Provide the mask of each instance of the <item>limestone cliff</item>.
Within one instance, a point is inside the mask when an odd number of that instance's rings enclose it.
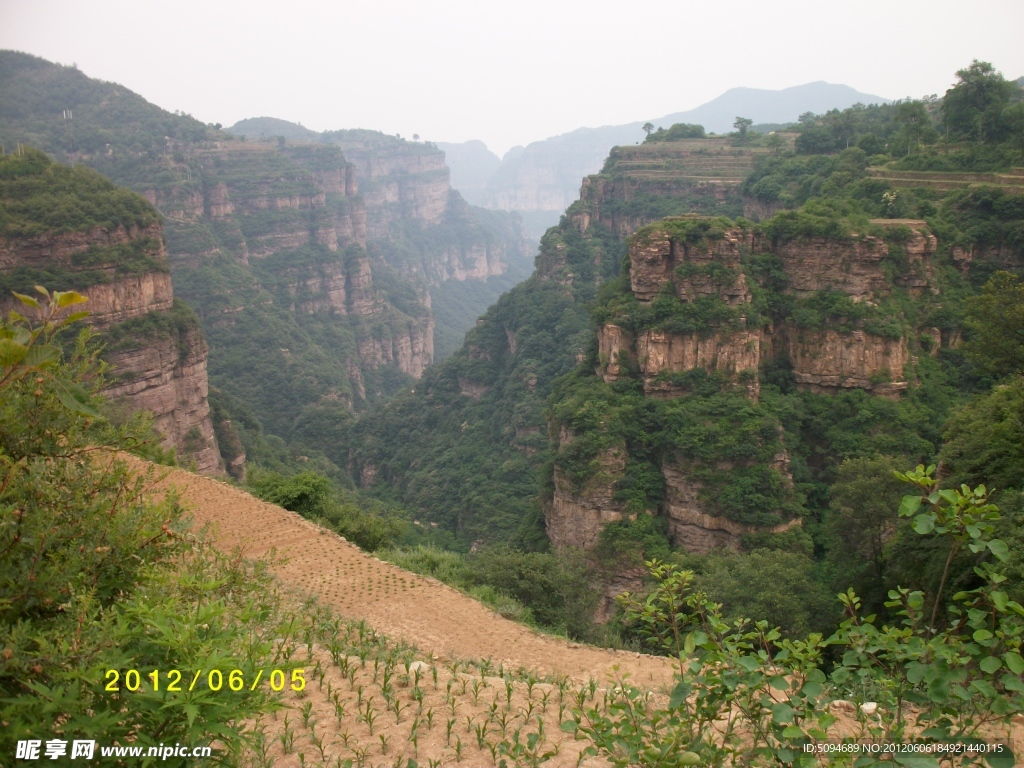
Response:
[[[622,393],[627,382],[639,382],[646,397],[699,398],[694,391],[744,393],[755,404],[759,397],[759,369],[770,361],[784,361],[797,388],[825,395],[856,387],[889,398],[906,391],[911,360],[907,339],[916,329],[903,328],[901,317],[885,317],[888,296],[901,289],[914,296],[936,291],[931,261],[937,244],[923,221],[875,221],[872,234],[830,238],[801,236],[775,242],[757,228],[731,226],[727,220],[685,216],[640,229],[629,242],[628,279],[608,303],[598,327],[595,374]],[[723,412],[692,436],[666,446],[656,465],[665,489],[656,511],[665,518],[670,540],[689,552],[706,552],[717,546],[739,548],[745,535],[781,533],[801,523],[786,511],[793,503],[781,503],[793,488],[781,431],[773,438],[765,420],[745,458],[737,445],[712,460],[706,442],[722,429]],[[631,482],[625,468],[639,449],[642,461],[653,462],[644,443],[605,450],[587,481],[573,485],[567,481],[567,466],[581,467],[571,451],[572,433],[557,417],[551,428],[560,434],[554,470],[554,491],[545,509],[548,535],[555,546],[594,547],[604,525],[626,517],[624,499]],[[722,512],[717,503],[718,484],[735,472],[743,482],[774,488],[779,508],[744,512],[738,518]],[[547,256],[552,277],[563,273],[557,248]],[[596,403],[578,405],[592,420]],[[942,342],[937,329],[917,329]],[[619,417],[605,410],[601,426]],[[772,304],[785,310],[764,313]],[[684,418],[684,429],[698,428]]]
[[[864,389],[880,395],[895,396],[908,388],[904,369],[908,362],[909,354],[905,338],[892,339],[858,330],[843,333],[833,330],[814,330],[790,328],[784,330],[785,348],[793,368],[793,374],[797,384],[815,393],[829,393],[848,388]]]
[[[903,226],[907,231],[907,240],[899,244],[890,244],[878,236],[853,237],[842,239],[815,237],[794,239],[772,249],[779,257],[788,279],[788,290],[795,296],[807,296],[822,290],[840,291],[857,301],[869,299],[891,292],[894,281],[884,264],[898,250],[905,261],[902,274],[895,278],[895,283],[919,291],[931,283],[931,258],[935,253],[937,240],[927,229],[924,221],[902,220],[872,220],[873,225],[884,227]]]
[[[115,403],[132,410],[144,410],[153,413],[157,430],[168,438],[168,447],[175,447],[180,457],[195,464],[197,471],[206,474],[223,474],[219,450],[212,423],[208,401],[207,363],[208,350],[198,325],[185,325],[148,334],[142,323],[122,329],[125,337],[121,343],[112,345],[105,356],[114,373],[114,383],[103,392]]]
[[[96,225],[65,232],[55,231],[0,237],[0,278],[7,288],[30,293],[32,284],[44,284],[49,290],[77,290],[89,298],[84,308],[90,312],[87,322],[103,333],[108,345],[104,355],[110,366],[111,384],[103,391],[116,409],[153,412],[156,428],[164,437],[165,447],[177,449],[179,458],[194,463],[198,471],[210,474],[223,473],[207,400],[207,347],[191,310],[174,300],[163,236],[154,211],[136,197],[140,212],[139,221],[115,226]],[[91,197],[97,191],[111,195],[126,194],[87,169],[74,170],[61,190],[67,208],[80,205],[95,218],[104,203]],[[44,193],[53,176],[39,175],[37,192]],[[0,312],[15,307],[9,294],[0,299]],[[88,185],[76,186],[82,174],[89,175]]]
[[[738,216],[744,213],[744,203],[739,190],[740,184],[764,150],[732,147],[728,139],[708,138],[617,147],[611,151],[602,173],[584,178],[577,201],[567,212],[576,227],[582,232],[598,222],[621,237],[627,237],[641,227],[666,215],[688,213],[723,213]],[[650,204],[653,199],[659,200],[657,205]]]
[[[779,533],[801,526],[801,518],[794,518],[774,526],[759,526],[746,524],[708,513],[706,500],[701,498],[702,483],[692,477],[692,465],[677,459],[664,462],[661,469],[666,481],[667,494],[664,511],[668,521],[669,538],[678,546],[690,553],[706,553],[715,548],[726,547],[736,550],[740,549],[743,537],[755,533]],[[782,473],[788,482],[793,483],[788,471],[788,456],[783,452],[775,457],[774,468]]]
[[[622,520],[627,517],[622,504],[614,499],[614,484],[620,478],[626,462],[626,453],[623,447],[617,446],[603,450],[596,460],[600,469],[580,488],[569,480],[564,471],[556,467],[554,478],[554,494],[545,509],[546,534],[555,547],[571,547],[591,550],[596,546],[600,532],[608,523]],[[573,432],[563,427],[559,436],[559,448],[563,448],[573,441]]]

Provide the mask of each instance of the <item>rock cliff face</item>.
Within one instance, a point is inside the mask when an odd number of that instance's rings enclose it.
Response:
[[[688,213],[711,213],[738,216],[744,213],[744,202],[739,190],[740,185],[762,150],[731,147],[726,139],[709,138],[617,147],[613,149],[601,173],[584,178],[578,201],[567,212],[577,229],[583,233],[594,224],[600,223],[621,237],[628,236],[641,227],[666,215]],[[656,207],[648,204],[654,197],[660,201]]]
[[[631,335],[615,324],[606,324],[598,330],[600,373],[607,383],[621,377],[630,360],[639,370],[646,394],[660,396],[679,394],[680,388],[672,384],[672,374],[680,374],[698,368],[722,374],[736,382],[745,371],[745,384],[752,398],[758,399],[757,371],[761,360],[762,331],[758,328],[747,328],[745,316],[740,315],[736,323],[727,328],[709,328],[702,332],[679,333],[657,328],[645,328]],[[719,299],[729,306],[741,307],[750,303],[752,296],[740,263],[740,248],[746,246],[749,239],[743,230],[731,230],[712,242],[690,243],[676,241],[666,230],[656,230],[645,237],[637,237],[630,250],[630,285],[633,295],[642,303],[649,303],[669,284],[680,301],[691,303],[703,297]]]
[[[847,307],[875,307],[899,285],[913,295],[934,290],[931,260],[937,243],[922,221],[875,222],[882,226],[905,227],[895,237],[799,238],[778,245],[765,241],[746,228],[722,229],[712,220],[684,216],[638,232],[629,245],[629,301],[620,301],[622,316],[613,315],[598,328],[596,373],[607,383],[639,379],[646,395],[661,398],[689,397],[691,384],[686,374],[700,368],[755,400],[759,398],[758,369],[771,358],[787,358],[797,387],[823,395],[855,387],[886,397],[896,397],[908,388],[907,373],[910,357],[905,334],[894,336],[892,323],[874,334],[846,318],[819,318],[817,327],[803,327],[794,315],[761,318],[753,304],[755,290],[785,292],[796,302],[841,293],[848,297]],[[690,552],[706,552],[721,546],[740,548],[742,537],[756,533],[780,533],[800,524],[799,518],[754,526],[710,512],[704,484],[711,473],[754,467],[730,461],[714,465],[671,457],[659,466],[666,493],[659,512],[667,519],[668,534],[674,543]],[[624,518],[624,506],[616,501],[616,483],[624,479],[627,452],[622,448],[601,455],[601,469],[581,489],[570,484],[556,460],[554,493],[545,510],[548,534],[554,546],[594,547],[603,525]],[[770,286],[755,286],[746,272],[746,257],[772,258],[779,269]],[[785,449],[757,471],[769,472],[792,488]],[[676,328],[699,322],[704,306],[704,327],[685,333]],[[938,329],[920,329],[934,338],[943,341]],[[572,440],[562,425],[560,447]]]
[[[836,240],[824,238],[803,238],[789,242],[774,249],[781,261],[789,281],[788,287],[791,294],[802,297],[824,290],[841,291],[857,301],[871,298],[891,291],[893,281],[885,270],[882,262],[893,255],[894,248],[877,237],[869,236],[858,239]],[[900,246],[906,259],[905,272],[895,282],[918,289],[927,287],[931,269],[930,260],[936,249],[936,238],[925,229],[925,222],[877,220],[873,224],[902,224],[913,227],[908,241]]]
[[[194,463],[198,471],[208,474],[223,474],[207,398],[207,347],[196,324],[186,328],[169,319],[176,314],[192,315],[187,308],[175,306],[160,226],[156,224],[146,228],[122,227],[12,239],[0,238],[0,271],[17,275],[26,270],[45,270],[56,277],[46,287],[52,290],[78,290],[88,297],[89,324],[123,340],[109,346],[105,356],[111,367],[112,384],[103,392],[117,407],[131,411],[147,410],[154,414],[156,429],[165,437],[165,447],[176,449],[180,458]],[[0,299],[0,311],[13,308],[12,299]],[[126,252],[136,259],[134,266],[123,262]],[[151,332],[155,326],[168,326],[160,334]]]
[[[700,497],[702,485],[691,477],[690,467],[684,462],[673,461],[662,464],[661,470],[665,478],[667,495],[664,509],[668,522],[669,537],[677,546],[691,553],[706,553],[717,547],[726,547],[736,550],[740,549],[742,537],[754,533],[780,533],[801,525],[801,518],[796,518],[772,527],[748,525],[707,513],[705,503]],[[776,457],[774,468],[780,471],[788,481],[792,482],[788,469],[788,457],[783,453]]]
[[[325,135],[330,142],[340,147],[348,161],[352,163],[360,183],[368,214],[368,236],[372,239],[387,238],[391,224],[398,218],[409,218],[427,225],[438,224],[449,209],[450,175],[443,152],[427,144],[403,141],[369,131],[335,131]]]
[[[392,364],[415,378],[419,378],[425,369],[433,360],[433,340],[434,320],[431,315],[421,322],[410,319],[405,322],[393,325],[390,331],[366,336],[358,341],[359,355],[364,367],[374,369]]]
[[[811,392],[829,393],[848,388],[861,388],[883,396],[895,396],[907,389],[904,371],[909,355],[905,338],[892,339],[857,331],[842,333],[832,330],[815,331],[797,328],[785,329],[784,335],[796,382]]]
[[[148,339],[146,344],[113,351],[106,356],[114,372],[115,383],[104,392],[113,401],[132,410],[145,410],[154,413],[156,428],[177,450],[179,456],[195,463],[197,471],[206,474],[223,474],[218,445],[214,432],[208,401],[207,361],[208,351],[200,330],[195,327],[174,334]]]
[[[601,469],[581,488],[576,488],[560,469],[555,470],[555,488],[553,496],[545,510],[546,529],[549,538],[556,547],[571,547],[591,550],[596,546],[600,532],[608,523],[622,520],[627,516],[621,503],[614,500],[614,482],[620,478],[625,467],[626,453],[620,446],[604,450],[597,460]],[[563,426],[560,433],[559,446],[563,447],[573,440],[573,434]]]

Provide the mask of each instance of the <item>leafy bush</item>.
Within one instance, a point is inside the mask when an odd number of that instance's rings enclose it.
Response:
[[[132,424],[116,427],[99,418],[93,398],[104,385],[102,366],[84,331],[66,362],[53,339],[76,315],[58,319],[64,308],[82,300],[76,293],[55,293],[43,299],[23,298],[42,318],[36,327],[13,316],[0,327],[0,471],[5,479],[0,486],[0,648],[0,687],[5,694],[0,706],[0,751],[13,755],[17,739],[37,737],[41,731],[63,739],[93,739],[105,744],[218,743],[231,755],[250,740],[243,723],[277,706],[267,690],[245,690],[229,698],[207,689],[181,694],[143,684],[136,692],[106,692],[107,670],[242,669],[247,676],[271,658],[282,605],[264,564],[251,564],[216,553],[191,533],[173,494],[157,502],[145,494],[155,480],[153,472],[138,472],[120,453],[148,437],[136,433]]]

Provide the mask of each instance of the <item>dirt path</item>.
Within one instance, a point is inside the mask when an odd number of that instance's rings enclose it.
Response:
[[[377,631],[443,658],[484,659],[545,674],[566,675],[578,679],[592,677],[603,683],[617,675],[628,675],[633,684],[657,690],[671,685],[673,669],[667,659],[628,652],[583,646],[544,635],[506,619],[447,585],[412,573],[374,558],[334,533],[306,521],[297,514],[262,501],[226,483],[178,469],[157,468],[168,475],[153,487],[156,494],[174,486],[200,526],[210,524],[215,544],[227,550],[239,545],[247,557],[260,557],[274,549],[287,561],[274,569],[283,582],[315,595],[345,618],[367,620]]]

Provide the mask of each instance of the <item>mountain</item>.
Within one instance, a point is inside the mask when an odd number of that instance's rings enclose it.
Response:
[[[451,184],[445,153],[433,144],[402,139],[371,130],[353,129],[315,133],[295,124],[272,118],[256,118],[241,121],[225,130],[234,136],[265,137],[272,142],[295,141],[338,147],[352,165],[365,211],[365,245],[370,255],[397,273],[436,314],[433,345],[436,359],[442,359],[457,348],[473,321],[502,293],[526,277],[534,246],[524,235],[518,215],[473,207]]]
[[[159,108],[122,86],[91,79],[77,69],[4,50],[0,54],[0,143],[9,148],[29,144],[68,164],[87,165],[143,196],[163,215],[162,243],[175,295],[194,307],[209,349],[209,376],[217,391],[218,430],[229,424],[221,444],[251,449],[253,443],[227,433],[260,424],[300,456],[311,453],[298,436],[314,428],[323,409],[349,414],[406,386],[434,361],[436,316],[449,324],[439,338],[453,349],[481,311],[525,272],[530,246],[520,232],[515,214],[471,208],[450,186],[441,150],[369,131],[335,133],[330,141],[289,139],[249,140]],[[280,137],[287,126],[263,120]],[[230,465],[239,455],[232,449],[222,458]]]
[[[472,140],[467,142],[457,143],[436,142],[436,146],[444,152],[447,164],[451,171],[452,186],[460,192],[467,201],[474,205],[482,205],[484,190],[489,179],[501,164],[501,158],[489,150],[483,142],[478,140]]]
[[[645,137],[641,127],[647,122],[667,128],[676,123],[694,123],[703,125],[708,132],[725,133],[731,131],[736,116],[747,117],[757,123],[794,123],[800,115],[808,111],[820,114],[832,109],[842,109],[857,103],[887,103],[888,99],[859,92],[848,86],[816,82],[779,90],[735,88],[692,110],[674,113],[649,120],[639,120],[625,125],[584,128],[536,142],[508,153],[488,181],[482,200],[485,207],[519,212],[524,217],[529,235],[537,237],[549,226],[555,224],[561,214],[577,196],[580,179],[598,171],[612,147],[638,143]]]
[[[806,552],[829,514],[828,489],[844,459],[885,454],[913,464],[934,457],[949,410],[972,384],[961,352],[963,300],[997,269],[1021,270],[1019,175],[912,171],[925,156],[906,155],[905,131],[891,106],[860,107],[776,137],[687,139],[616,147],[599,173],[583,179],[580,198],[543,237],[533,276],[491,306],[453,357],[428,371],[416,387],[363,414],[329,451],[359,482],[466,541],[511,541],[523,546],[583,547],[600,559],[609,547],[675,546],[696,553],[715,547],[783,546]],[[872,168],[859,144],[891,149],[889,169]],[[827,135],[830,153],[794,152],[821,134]],[[948,162],[940,146],[934,161]],[[758,224],[739,218],[756,212]]]

